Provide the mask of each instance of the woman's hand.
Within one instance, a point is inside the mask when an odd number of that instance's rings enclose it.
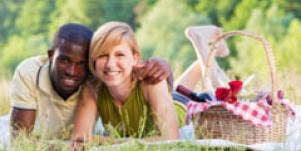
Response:
[[[84,139],[79,139],[79,138],[75,140],[72,140],[70,145],[69,148],[70,146],[69,150],[72,151],[76,151],[85,150],[84,145]]]

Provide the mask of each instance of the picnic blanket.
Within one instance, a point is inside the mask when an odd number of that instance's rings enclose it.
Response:
[[[9,139],[10,141],[9,125],[10,116],[8,115],[3,115],[5,116],[0,116],[0,149],[10,145]]]
[[[287,137],[285,141],[281,143],[272,143],[274,142],[267,143],[247,145],[239,144],[224,140],[215,139],[213,140],[195,140],[193,134],[194,134],[192,125],[188,125],[180,129],[181,140],[173,141],[160,141],[149,143],[145,142],[145,145],[153,145],[168,144],[179,143],[184,142],[188,140],[194,145],[204,146],[205,145],[213,147],[229,147],[233,148],[245,147],[256,150],[272,151],[275,150],[285,150],[294,151],[301,150],[301,104],[295,107],[296,115],[295,113],[296,120],[288,120],[287,131]],[[9,115],[5,115],[0,117],[0,149],[6,149],[9,144],[10,137],[9,134]],[[122,144],[106,146],[98,146],[92,149],[93,150],[108,148],[119,148],[126,145],[132,145],[128,143],[124,143]]]
[[[250,123],[255,125],[258,126],[270,127],[272,125],[271,112],[271,106],[265,102],[268,102],[265,100],[259,100],[258,102],[254,102],[238,101],[234,103],[231,103],[223,101],[209,101],[204,103],[204,102],[201,103],[190,101],[187,104],[187,110],[186,123],[190,123],[191,119],[194,115],[199,113],[205,111],[211,107],[219,105],[230,111],[234,114],[239,116],[243,119],[250,122]],[[295,112],[292,105],[289,100],[285,99],[279,99],[280,103],[286,107],[288,109],[290,117],[294,120],[295,118]]]

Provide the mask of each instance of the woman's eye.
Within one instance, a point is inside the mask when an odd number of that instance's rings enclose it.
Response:
[[[104,58],[108,56],[109,55],[99,55],[98,58]]]
[[[119,54],[116,54],[116,56],[121,57],[121,56],[125,56],[125,55],[121,53],[117,53]]]

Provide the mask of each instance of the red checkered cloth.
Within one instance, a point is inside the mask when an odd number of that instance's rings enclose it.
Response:
[[[209,101],[204,103],[200,103],[191,101],[188,102],[187,107],[186,124],[190,123],[192,117],[196,114],[200,112],[205,111],[210,108],[210,107],[219,105],[230,111],[234,114],[239,116],[243,119],[257,126],[260,126],[269,127],[272,125],[271,114],[271,106],[266,103],[268,101],[264,100],[260,100],[257,102],[242,102],[238,101],[234,103],[230,103],[222,101]],[[281,104],[285,105],[289,112],[291,118],[294,119],[295,117],[295,113],[293,109],[293,107],[289,100],[285,99],[280,99],[278,100],[282,103]]]

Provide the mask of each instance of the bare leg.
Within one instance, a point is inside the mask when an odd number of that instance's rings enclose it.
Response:
[[[176,80],[174,85],[175,87],[176,88],[179,84],[191,89],[194,89],[196,85],[201,79],[201,69],[199,64],[198,61],[194,61],[196,62],[193,62],[183,74]]]
[[[203,80],[204,76],[205,66],[208,56],[210,49],[209,43],[219,36],[221,33],[222,35],[222,30],[219,28],[215,26],[200,26],[196,27],[190,27],[186,29],[186,34],[192,43],[199,59],[192,64],[188,67],[188,68],[175,82],[175,87],[180,84],[185,86],[191,89],[194,89],[199,80]],[[209,85],[214,88],[214,87],[223,86],[229,81],[229,79],[224,72],[220,67],[214,59],[214,61],[211,70]],[[217,46],[218,51],[216,55],[219,56],[227,56],[229,53],[229,51],[225,41],[221,41]]]

